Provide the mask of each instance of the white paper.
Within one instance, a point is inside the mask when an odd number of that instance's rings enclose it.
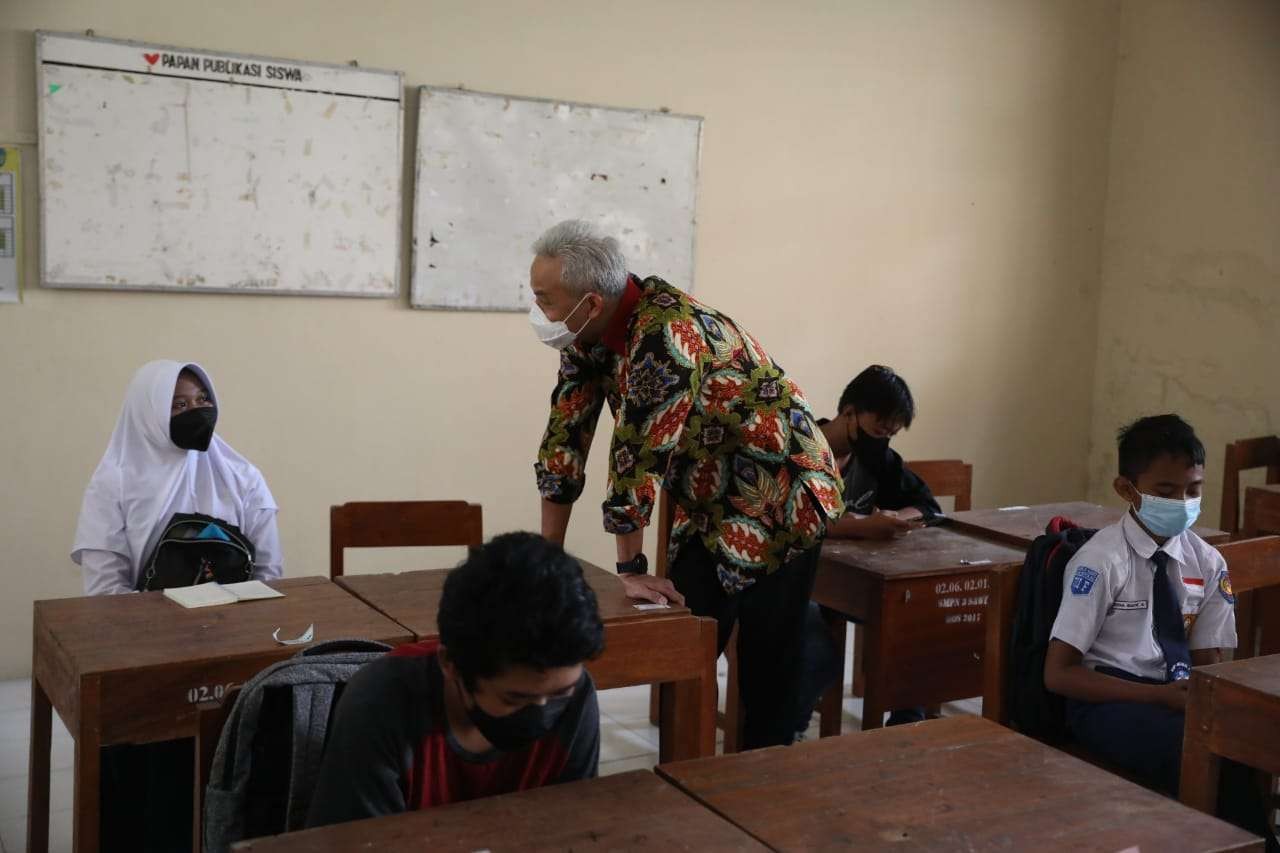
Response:
[[[1017,511],[1026,510],[1030,507],[1023,505],[1017,505],[1015,506],[1011,506],[1001,507],[997,510],[1003,512],[1012,511]]]
[[[639,604],[633,605],[636,610],[646,611],[660,609],[670,609],[670,604],[648,603],[646,604]]]
[[[962,559],[958,562],[965,566],[971,566],[988,565],[993,562],[989,559],[970,560]]]
[[[237,597],[216,583],[206,583],[193,586],[168,588],[163,591],[164,596],[186,608],[195,608],[236,603]]]
[[[252,580],[243,582],[222,585],[222,589],[234,595],[236,599],[243,601],[283,597],[283,593],[276,590],[257,580]]]
[[[291,639],[281,639],[279,635],[282,628],[277,628],[272,635],[273,639],[279,644],[287,646],[299,645],[309,643],[314,639],[314,624],[311,624],[299,637]]]

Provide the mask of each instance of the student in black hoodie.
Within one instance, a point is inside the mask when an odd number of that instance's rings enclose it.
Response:
[[[837,461],[845,484],[846,514],[828,526],[828,536],[838,538],[885,539],[905,534],[930,518],[941,514],[940,508],[926,484],[906,467],[900,455],[889,447],[891,438],[912,424],[915,414],[914,400],[905,381],[890,368],[873,364],[861,372],[848,384],[839,401],[837,417],[818,421]]]
[[[888,446],[892,437],[910,426],[915,416],[915,402],[905,381],[890,368],[874,364],[857,375],[841,394],[836,417],[817,421],[837,461],[844,483],[845,515],[828,525],[829,538],[887,539],[907,534],[942,513],[927,485],[905,465],[900,455]],[[802,732],[807,728],[812,709],[827,686],[844,675],[838,671],[838,657],[831,645],[817,605],[811,603],[804,650],[805,675],[800,696],[802,708],[798,729]],[[898,709],[889,715],[888,726],[924,720],[924,708]]]

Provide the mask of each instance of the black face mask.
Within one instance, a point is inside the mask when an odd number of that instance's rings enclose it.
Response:
[[[888,450],[890,441],[889,437],[879,438],[868,435],[854,420],[856,433],[849,437],[853,452],[860,465],[873,471],[883,468]]]
[[[207,451],[211,443],[217,418],[217,408],[210,406],[192,409],[170,417],[170,438],[177,447],[186,450]]]
[[[490,716],[474,703],[466,709],[468,716],[485,738],[498,750],[506,752],[519,751],[545,736],[552,730],[572,700],[573,696],[548,700],[544,705],[532,704],[512,714],[500,717]]]

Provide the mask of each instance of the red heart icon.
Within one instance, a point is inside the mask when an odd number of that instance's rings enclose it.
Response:
[[[153,65],[157,62],[160,57],[160,53],[152,53],[150,54],[144,53],[143,56],[146,61],[149,65]]]

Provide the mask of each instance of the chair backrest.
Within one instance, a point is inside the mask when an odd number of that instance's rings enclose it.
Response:
[[[1238,638],[1234,659],[1241,659],[1280,651],[1280,536],[1268,536],[1237,541],[1218,546],[1227,563],[1231,586],[1236,598],[1236,618]]]
[[[292,658],[273,664],[245,683],[219,706],[199,709],[197,753],[200,761],[198,771],[203,799],[203,850],[207,853],[222,853],[238,840],[302,829],[320,768],[330,715],[342,688],[360,667],[384,655],[391,647],[372,641],[343,640],[309,649]],[[209,754],[208,744],[220,726],[216,748]]]
[[[453,546],[475,546],[483,543],[482,509],[480,505],[461,501],[389,501],[385,502],[352,502],[331,507],[330,522],[330,579],[344,574],[344,548]]]
[[[1267,468],[1266,483],[1271,484],[1280,483],[1280,436],[1267,436],[1258,438],[1240,440],[1227,445],[1224,456],[1222,504],[1219,527],[1234,537],[1240,532],[1240,489],[1239,474],[1243,471],[1263,467]]]
[[[1235,592],[1248,592],[1268,587],[1280,586],[1280,536],[1267,536],[1237,541],[1217,546],[1227,563],[1231,586]]]
[[[955,511],[966,511],[971,509],[972,465],[959,460],[926,460],[906,463],[906,467],[922,479],[936,497],[954,497]]]

